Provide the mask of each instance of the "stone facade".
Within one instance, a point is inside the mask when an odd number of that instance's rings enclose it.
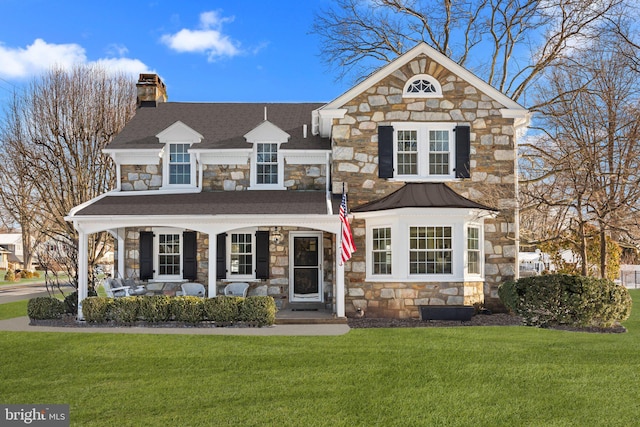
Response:
[[[268,295],[274,298],[279,308],[286,307],[289,299],[290,271],[289,232],[294,231],[312,231],[312,230],[296,227],[278,227],[278,232],[282,236],[279,242],[270,241],[269,247],[270,265],[269,279],[256,281],[250,281],[249,295]],[[328,309],[335,305],[333,290],[335,257],[333,249],[335,240],[333,234],[324,232],[322,237],[323,243],[323,256],[322,269],[324,300]],[[127,228],[125,235],[125,278],[138,279],[139,263],[140,231],[153,231],[148,226],[140,228]],[[209,270],[208,250],[210,240],[208,234],[197,232],[197,277],[196,281],[203,284],[207,287]],[[226,280],[216,280],[217,294],[224,294],[224,287],[230,282]],[[267,231],[274,232],[274,227],[259,227],[257,231]]]
[[[364,220],[355,220],[352,225],[356,245],[359,249],[351,260],[351,268],[346,272],[347,312],[360,308],[389,317],[417,317],[418,311],[415,302],[442,301],[446,304],[476,303],[484,294],[484,303],[489,306],[499,304],[497,289],[499,284],[515,277],[516,227],[514,218],[516,206],[516,166],[514,125],[513,120],[503,118],[500,110],[503,106],[426,56],[419,56],[343,106],[348,111],[343,119],[334,119],[332,154],[332,188],[342,190],[342,183],[347,183],[351,208],[380,198],[402,187],[404,183],[378,178],[378,126],[404,121],[419,122],[447,122],[471,126],[471,178],[447,183],[460,195],[501,210],[496,218],[485,220],[485,280],[483,292],[477,292],[478,285],[444,284],[367,283],[365,268],[366,253]],[[403,88],[408,79],[417,74],[430,74],[441,83],[443,97],[422,99],[403,97]],[[382,295],[394,296],[385,299]],[[361,307],[367,301],[367,307]]]
[[[162,185],[162,165],[121,165],[121,189],[124,191],[133,191],[158,190]]]

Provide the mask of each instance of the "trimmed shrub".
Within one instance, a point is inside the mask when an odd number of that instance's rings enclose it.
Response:
[[[171,297],[163,295],[158,295],[156,296],[144,296],[139,299],[139,310],[138,314],[140,318],[149,322],[165,322],[171,320]]]
[[[499,296],[504,305],[516,314],[522,317],[525,324],[544,327],[554,325],[609,327],[630,317],[632,300],[627,289],[608,280],[579,276],[557,274],[522,278],[515,282],[511,281],[503,284],[499,287]]]
[[[218,297],[206,299],[204,302],[204,310],[205,318],[214,322],[220,325],[232,324],[234,322],[238,320],[239,312],[239,307],[242,303],[243,297],[225,296],[216,296]]]
[[[92,323],[103,323],[109,320],[110,309],[114,302],[113,298],[103,297],[90,297],[85,299],[84,298],[82,309],[86,321]]]
[[[66,296],[64,300],[65,308],[66,313],[71,314],[78,314],[78,292],[74,290],[74,292]],[[89,289],[88,292],[89,297],[93,296],[97,296],[97,292],[93,289]]]
[[[8,282],[17,280],[16,279],[16,276],[14,271],[12,270],[7,270],[7,271],[4,277],[4,281],[8,281]]]
[[[40,273],[37,271],[33,271],[32,274],[32,278],[40,278]]]
[[[260,327],[273,325],[275,322],[275,317],[277,310],[274,299],[268,296],[251,296],[246,298],[245,298],[239,308],[239,320]]]
[[[193,296],[178,296],[171,299],[171,310],[174,320],[187,323],[194,324],[204,320],[204,312],[203,308],[204,304],[204,298]]]
[[[37,297],[29,300],[27,307],[28,318],[41,320],[50,319],[61,319],[65,311],[65,304],[61,301],[52,297]]]
[[[140,297],[134,296],[130,296],[128,297],[116,298],[111,305],[107,315],[109,319],[121,323],[132,323],[136,321],[138,317],[140,301]]]

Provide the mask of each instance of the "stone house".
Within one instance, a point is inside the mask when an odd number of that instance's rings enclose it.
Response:
[[[167,284],[194,281],[204,284],[210,297],[220,294],[228,282],[249,282],[249,295],[272,295],[281,309],[296,305],[321,305],[342,318],[361,308],[371,317],[419,317],[420,305],[448,305],[497,304],[497,285],[517,275],[518,222],[516,137],[529,118],[527,110],[426,44],[420,44],[329,103],[168,103],[164,83],[155,75],[142,75],[138,84],[139,108],[135,116],[105,150],[116,163],[118,188],[73,209],[67,219],[73,222],[80,235],[80,299],[87,295],[86,247],[89,234],[106,230],[117,238],[117,265],[118,274],[148,283]],[[339,207],[343,192],[348,195],[349,217],[357,251],[344,264],[341,259],[341,225]]]

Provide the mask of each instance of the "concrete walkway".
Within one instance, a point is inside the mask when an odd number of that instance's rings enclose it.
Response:
[[[0,331],[43,332],[88,333],[147,334],[178,334],[201,335],[225,335],[248,336],[334,336],[346,334],[351,329],[345,324],[331,324],[275,325],[270,327],[254,328],[237,328],[233,327],[211,328],[165,328],[143,327],[62,327],[34,326],[29,325],[29,318],[25,316],[6,320],[0,320]]]

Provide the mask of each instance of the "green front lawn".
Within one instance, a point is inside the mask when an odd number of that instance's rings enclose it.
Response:
[[[523,327],[473,327],[394,329],[358,329],[337,337],[266,337],[178,335],[0,332],[0,396],[3,403],[67,403],[71,405],[71,424],[85,426],[301,426],[636,426],[640,417],[640,316],[636,310],[626,325],[628,334],[595,334],[557,331]],[[640,291],[631,291],[635,301],[640,302]]]
[[[29,279],[23,278],[16,281],[5,281],[4,279],[6,274],[6,270],[0,270],[0,286],[16,285],[23,284],[28,284],[45,283],[45,275],[43,271],[38,271],[40,277],[36,278],[31,278]],[[60,280],[63,281],[69,277],[65,274],[60,274]]]

